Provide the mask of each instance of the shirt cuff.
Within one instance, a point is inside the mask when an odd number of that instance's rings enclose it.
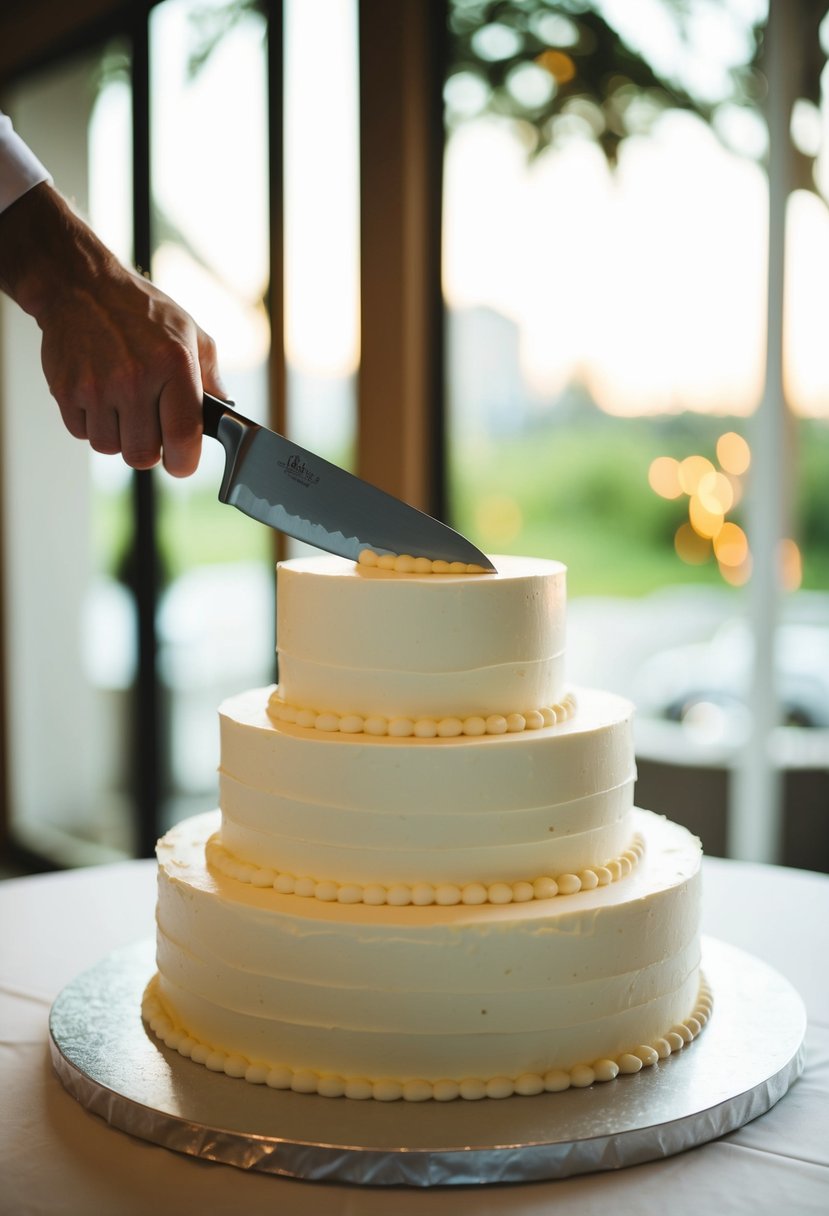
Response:
[[[42,182],[53,182],[47,170],[13,129],[11,121],[7,115],[0,113],[0,214],[31,188]]]

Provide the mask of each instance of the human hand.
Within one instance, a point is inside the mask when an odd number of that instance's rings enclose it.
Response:
[[[224,398],[214,343],[182,308],[144,278],[125,269],[51,187],[45,184],[33,188],[0,217],[0,284],[34,317],[42,330],[41,364],[68,431],[102,453],[121,453],[126,463],[137,469],[150,468],[161,460],[169,473],[183,478],[196,470],[201,448],[203,390]]]
[[[201,447],[203,390],[225,398],[219,377],[214,343],[179,306],[149,282],[117,265],[98,269],[91,284],[75,285],[41,310],[38,320],[42,330],[42,362],[45,376],[69,432],[102,453],[121,453],[126,463],[137,469],[151,468],[162,459],[166,470],[175,476],[187,476],[197,468]]]

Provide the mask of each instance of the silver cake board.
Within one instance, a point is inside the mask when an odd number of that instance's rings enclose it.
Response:
[[[154,944],[149,941],[112,953],[63,989],[49,1017],[53,1066],[64,1086],[85,1108],[123,1131],[182,1153],[239,1167],[298,1179],[344,1182],[368,1186],[474,1184],[538,1181],[614,1169],[670,1156],[720,1137],[770,1110],[803,1071],[806,1013],[799,995],[783,977],[757,958],[714,939],[703,940],[703,967],[714,996],[714,1013],[695,1042],[654,1067],[585,1089],[502,1100],[408,1103],[332,1099],[269,1089],[209,1071],[162,1045],[140,1019],[141,995],[154,970]]]

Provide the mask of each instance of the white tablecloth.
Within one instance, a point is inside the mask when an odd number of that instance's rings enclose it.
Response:
[[[783,1100],[766,1115],[725,1138],[670,1159],[621,1171],[552,1182],[509,1186],[390,1191],[292,1181],[189,1158],[122,1133],[84,1110],[65,1092],[51,1069],[47,1040],[49,1004],[65,984],[113,949],[154,933],[155,863],[141,862],[0,882],[0,1214],[13,1216],[167,1216],[278,1213],[283,1216],[535,1216],[545,1213],[614,1216],[698,1216],[702,1213],[799,1215],[829,1213],[829,878],[804,872],[706,859],[704,932],[746,949],[774,966],[800,990],[809,1015],[807,1070]]]

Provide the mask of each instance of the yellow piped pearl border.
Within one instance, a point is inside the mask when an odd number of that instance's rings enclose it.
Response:
[[[415,737],[424,739],[470,737],[516,733],[557,725],[573,717],[576,709],[576,698],[569,692],[556,704],[526,711],[522,713],[475,715],[464,718],[450,716],[439,718],[424,716],[417,719],[403,716],[389,718],[381,715],[364,716],[356,714],[341,714],[291,705],[282,699],[278,688],[268,697],[267,714],[275,722],[289,724],[326,733],[401,738]]]
[[[389,553],[380,555],[370,549],[365,549],[360,552],[357,561],[358,565],[405,574],[484,574],[493,572],[475,563],[466,563],[458,561],[450,562],[440,559],[432,559],[425,557],[416,557],[406,554],[398,555]]]
[[[563,873],[555,877],[544,875],[528,881],[455,884],[450,883],[432,884],[427,882],[383,884],[340,883],[333,880],[319,880],[245,862],[235,857],[213,836],[206,842],[205,855],[209,867],[229,878],[263,889],[272,888],[281,894],[312,898],[328,903],[404,906],[442,906],[520,903],[568,895],[609,885],[629,875],[644,853],[644,839],[637,835],[624,853],[600,866],[587,868],[577,873]]]
[[[281,1090],[363,1100],[420,1102],[432,1099],[437,1101],[495,1099],[565,1091],[570,1088],[584,1088],[625,1075],[635,1074],[681,1050],[698,1036],[711,1016],[713,1005],[711,990],[702,975],[696,1004],[692,1014],[652,1044],[640,1044],[616,1056],[575,1065],[570,1069],[555,1069],[542,1073],[524,1073],[516,1077],[444,1079],[433,1082],[423,1079],[397,1080],[390,1078],[376,1079],[321,1074],[311,1069],[293,1069],[286,1065],[250,1060],[238,1053],[227,1052],[203,1043],[175,1024],[166,1012],[158,992],[158,977],[154,976],[146,988],[142,1002],[142,1017],[161,1041],[170,1048],[215,1072]]]

